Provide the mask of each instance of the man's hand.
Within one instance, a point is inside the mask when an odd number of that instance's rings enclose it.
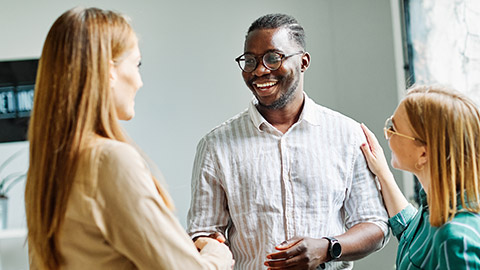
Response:
[[[264,264],[271,269],[310,269],[314,270],[318,265],[327,261],[328,246],[329,244],[328,240],[324,239],[317,239],[305,237],[295,237],[290,239],[275,247],[279,252],[268,254],[267,259]]]

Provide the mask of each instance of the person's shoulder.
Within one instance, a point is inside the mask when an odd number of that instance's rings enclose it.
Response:
[[[315,116],[322,127],[332,131],[337,132],[345,139],[349,138],[353,142],[363,142],[365,138],[362,130],[359,123],[350,117],[339,112],[324,106],[314,103]]]
[[[455,217],[450,221],[439,227],[436,233],[436,238],[441,241],[447,239],[451,240],[458,239],[471,238],[475,238],[480,242],[480,214],[466,211],[458,212]]]
[[[102,155],[106,156],[119,157],[133,155],[138,155],[138,151],[131,145],[125,142],[109,139],[98,139],[96,145],[98,148]]]
[[[459,211],[455,216],[452,221],[457,222],[471,223],[480,225],[480,213],[473,212],[469,211]]]
[[[313,104],[317,117],[320,117],[326,120],[330,120],[333,123],[340,125],[354,126],[358,126],[360,124],[359,123],[350,117],[342,113],[322,105],[313,102]]]
[[[115,179],[120,175],[125,175],[131,172],[135,174],[139,171],[143,171],[147,167],[143,159],[134,147],[127,143],[105,138],[97,137],[88,142],[80,154],[75,183],[82,189],[84,193],[95,194],[97,188],[101,185]]]
[[[98,157],[100,164],[100,168],[108,168],[110,165],[114,167],[119,167],[121,168],[128,165],[132,165],[136,163],[144,164],[144,163],[142,158],[138,151],[131,145],[125,142],[110,139],[100,138],[102,139],[97,139],[92,147],[93,150]]]
[[[109,139],[104,139],[101,141],[97,142],[96,148],[98,152],[98,163],[96,175],[103,180],[98,185],[102,185],[105,187],[109,187],[113,180],[117,186],[121,186],[125,188],[134,188],[139,185],[146,185],[145,188],[151,188],[150,181],[143,181],[144,178],[151,179],[151,174],[150,167],[144,157],[135,147],[128,143]]]
[[[211,130],[204,135],[203,139],[207,140],[211,140],[218,137],[221,134],[229,133],[233,129],[238,126],[242,124],[244,121],[249,119],[249,116],[248,109],[246,109],[232,117],[220,124],[211,129]]]
[[[137,204],[142,196],[155,196],[157,195],[155,186],[150,168],[142,153],[137,150],[134,145],[124,142],[103,138],[96,141],[94,147],[98,160],[95,173],[96,183],[95,185],[96,189],[93,194],[100,204],[103,204],[107,197],[110,202],[116,202],[121,197],[125,200],[124,196],[130,196],[129,199],[134,198],[133,200],[128,200],[133,204]]]

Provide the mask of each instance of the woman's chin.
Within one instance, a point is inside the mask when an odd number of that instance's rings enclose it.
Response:
[[[392,167],[393,168],[399,170],[400,170],[400,169],[395,159],[392,157],[390,164]]]
[[[134,118],[135,114],[135,112],[133,111],[129,112],[118,113],[118,119],[124,121],[128,121]]]

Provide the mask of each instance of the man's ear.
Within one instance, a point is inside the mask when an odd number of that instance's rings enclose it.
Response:
[[[310,64],[310,54],[307,52],[305,52],[302,57],[301,68],[301,72],[305,72],[308,68]]]

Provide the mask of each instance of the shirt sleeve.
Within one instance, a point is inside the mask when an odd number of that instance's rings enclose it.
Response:
[[[346,213],[346,228],[348,229],[357,224],[366,222],[375,224],[383,231],[384,235],[383,245],[387,243],[389,238],[388,217],[387,213],[385,209],[381,195],[377,188],[374,176],[369,170],[365,159],[360,148],[360,144],[355,144],[354,154],[352,162],[351,184],[348,188],[344,205]]]
[[[98,209],[94,213],[94,217],[107,242],[132,262],[139,269],[231,269],[231,254],[225,245],[214,242],[210,246],[199,253],[193,243],[172,213],[166,206],[156,189],[150,172],[144,160],[134,148],[126,144],[120,144],[105,150],[100,157],[98,173],[98,187],[95,197]]]
[[[188,232],[192,238],[204,235],[208,235],[214,232],[219,232],[225,235],[225,231],[229,223],[230,218],[225,191],[221,183],[221,176],[217,169],[217,165],[215,161],[207,140],[203,138],[198,145],[192,173],[191,188],[191,203],[187,218]]]
[[[417,210],[413,205],[409,204],[406,207],[394,216],[389,219],[389,223],[392,229],[392,232],[395,237],[400,240],[400,238],[403,233],[406,229],[417,213]]]

